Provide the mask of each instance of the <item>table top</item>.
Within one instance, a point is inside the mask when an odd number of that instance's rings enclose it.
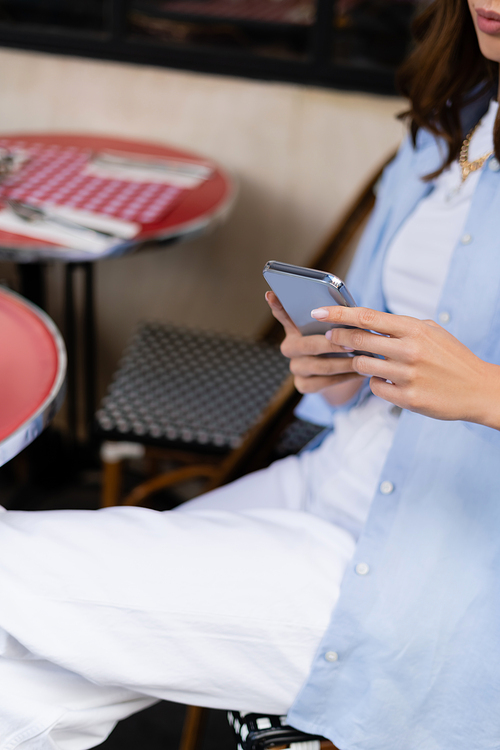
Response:
[[[64,399],[64,387],[66,368],[66,350],[60,333],[50,318],[42,311],[19,295],[0,286],[0,349],[2,353],[0,364],[0,466],[17,454],[38,436],[52,418]]]
[[[187,151],[145,141],[76,134],[22,133],[2,133],[2,139],[15,139],[27,144],[40,144],[87,149],[95,152],[104,151],[115,151],[164,159],[178,159],[213,164],[213,170],[211,176],[192,189],[184,190],[171,209],[161,218],[153,222],[140,224],[140,232],[131,240],[118,240],[116,245],[99,254],[89,257],[89,253],[56,245],[50,242],[0,230],[0,258],[22,263],[43,260],[83,261],[98,260],[104,257],[114,257],[134,252],[151,242],[172,243],[179,240],[192,238],[207,231],[225,218],[231,209],[236,193],[234,181],[226,171],[206,158]]]

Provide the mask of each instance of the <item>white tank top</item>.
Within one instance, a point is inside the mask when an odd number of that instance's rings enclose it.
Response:
[[[408,315],[422,319],[433,319],[446,278],[454,249],[462,235],[473,194],[480,176],[480,170],[473,172],[462,184],[459,163],[454,161],[435,181],[433,191],[420,202],[413,213],[396,234],[388,250],[383,271],[383,289],[388,309],[395,314]],[[493,101],[472,138],[469,149],[469,161],[478,158],[493,149],[493,129],[499,102]]]

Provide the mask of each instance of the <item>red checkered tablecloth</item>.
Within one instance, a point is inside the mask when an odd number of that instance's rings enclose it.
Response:
[[[90,150],[77,147],[28,142],[5,138],[0,140],[0,148],[27,155],[28,159],[20,169],[0,185],[0,198],[9,198],[36,205],[54,204],[110,216],[145,225],[156,222],[165,216],[177,202],[184,189],[176,186],[159,183],[135,182],[97,177],[87,174],[85,170],[92,155]]]

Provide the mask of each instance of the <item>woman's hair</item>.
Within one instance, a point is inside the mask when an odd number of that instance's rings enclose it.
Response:
[[[444,139],[448,146],[448,154],[440,169],[426,178],[431,179],[457,158],[466,133],[462,132],[460,112],[465,103],[471,101],[471,91],[477,99],[494,85],[498,78],[498,64],[487,60],[481,53],[467,0],[435,0],[414,19],[413,29],[416,45],[413,51],[398,71],[397,81],[400,92],[410,100],[410,109],[400,116],[409,121],[411,134],[414,142],[419,128],[425,128]],[[500,114],[495,124],[494,134],[495,154],[500,159]]]

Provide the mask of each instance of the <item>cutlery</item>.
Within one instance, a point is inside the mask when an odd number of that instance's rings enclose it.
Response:
[[[40,221],[52,223],[70,229],[75,229],[81,231],[89,232],[100,238],[109,238],[118,239],[116,234],[102,230],[96,229],[87,225],[58,216],[38,206],[11,199],[4,199],[4,201],[18,217],[27,222],[35,222]]]
[[[150,170],[162,173],[168,173],[196,177],[202,179],[208,179],[214,170],[211,166],[192,162],[172,160],[154,161],[146,158],[142,159],[138,158],[128,158],[125,156],[103,153],[93,154],[91,159],[91,163],[97,166],[108,167],[118,167]]]

